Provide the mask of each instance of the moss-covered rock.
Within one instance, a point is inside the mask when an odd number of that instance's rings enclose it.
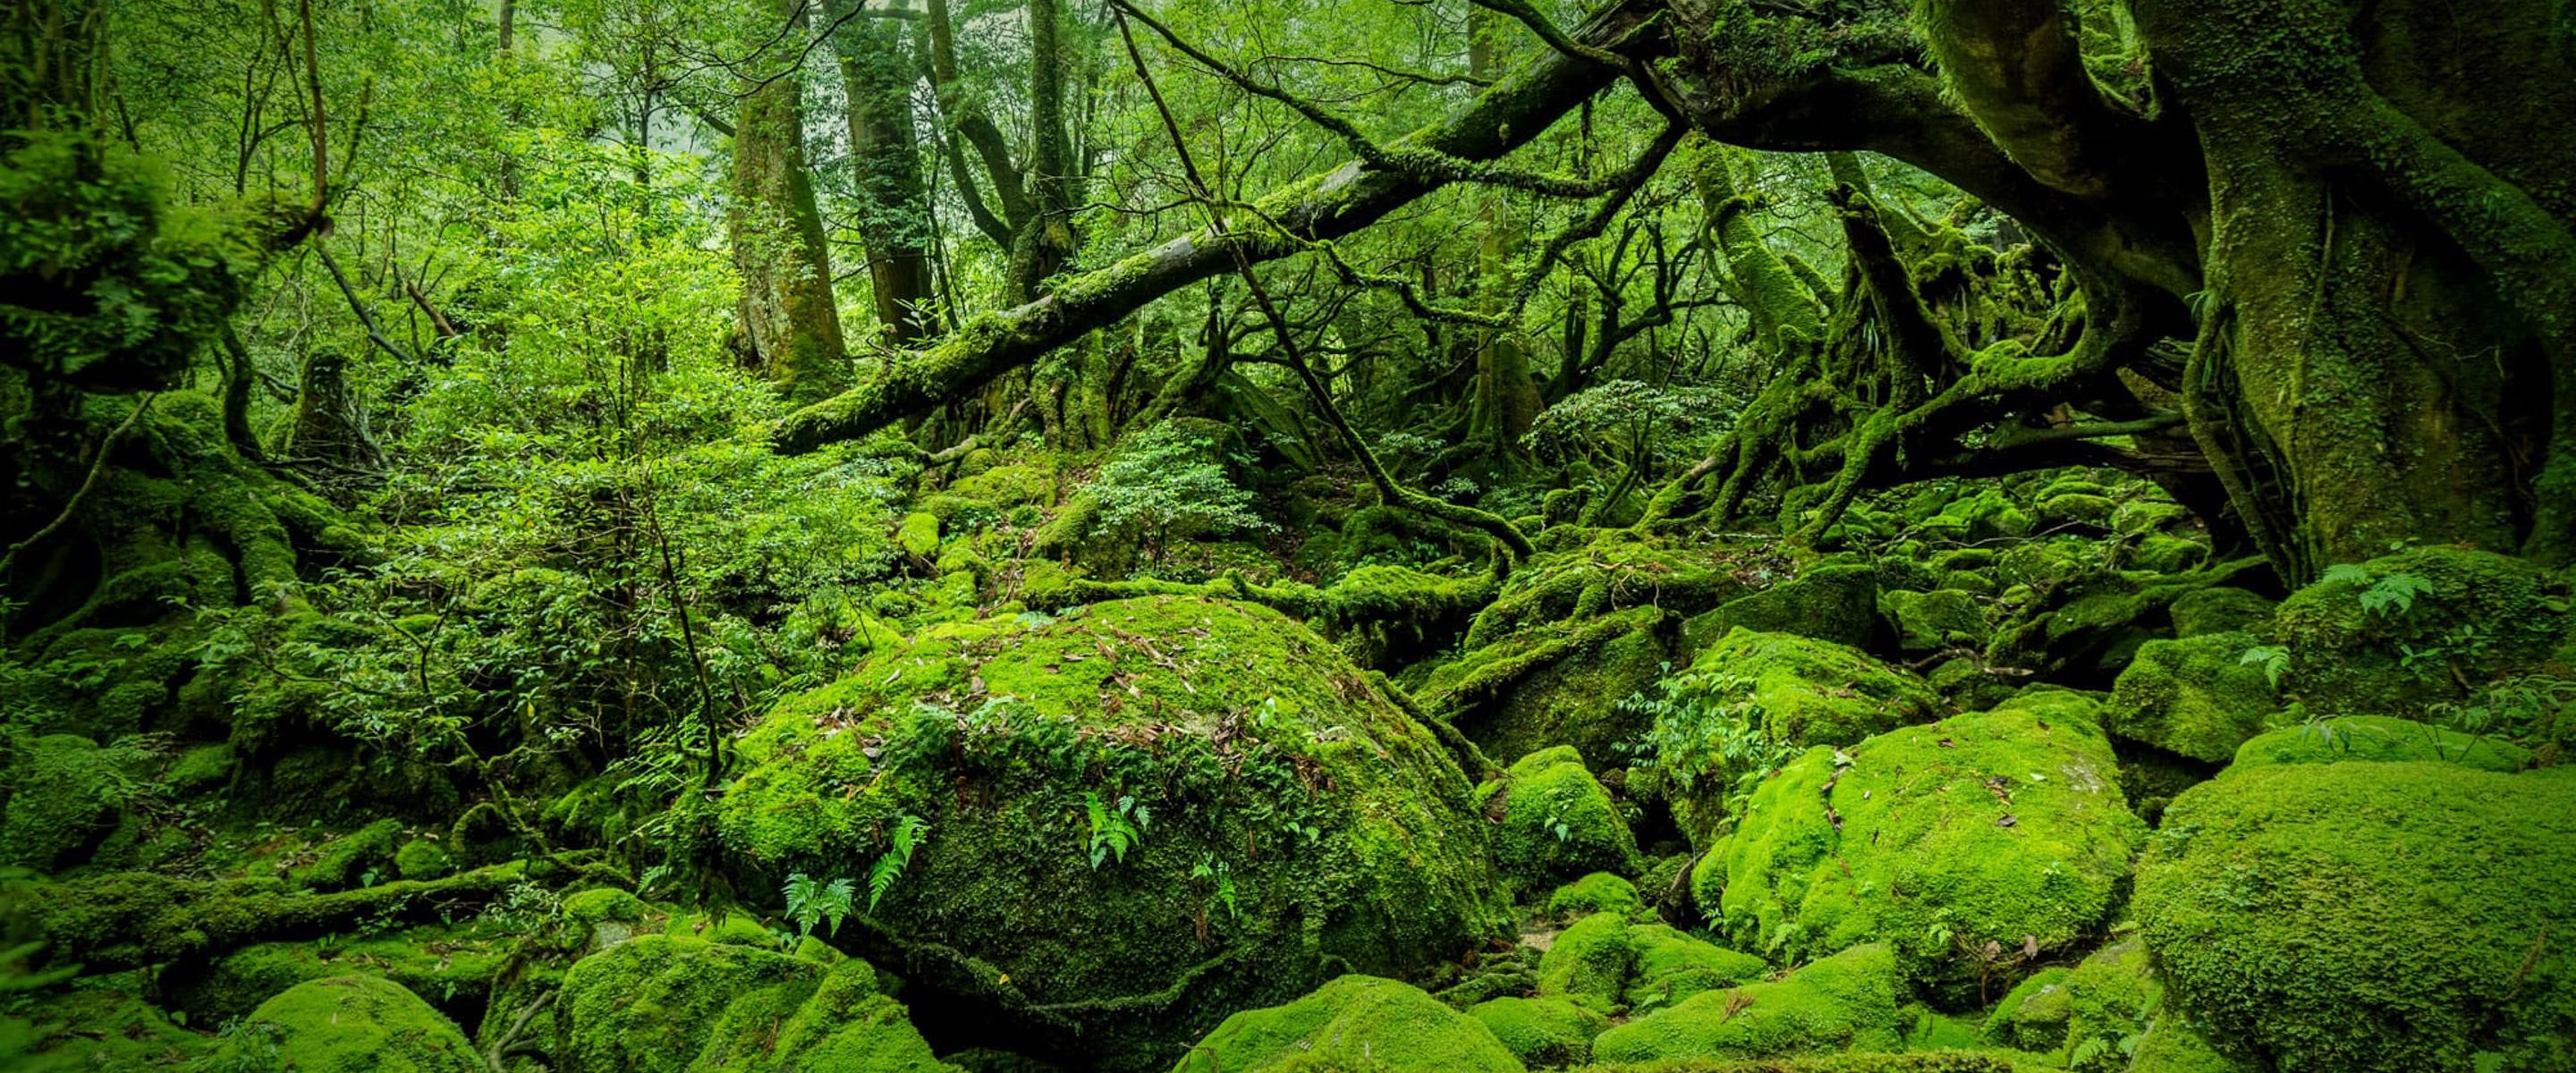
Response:
[[[2064,1048],[2072,1008],[2063,982],[2071,970],[2065,967],[2049,967],[2025,977],[1990,1010],[1981,1027],[1981,1037],[1991,1043],[2023,1051],[2056,1052]]]
[[[1345,1070],[1379,1073],[1521,1073],[1522,1062],[1479,1019],[1452,1009],[1416,988],[1394,980],[1346,974],[1304,997],[1280,1006],[1233,1013],[1181,1058],[1172,1073],[1322,1073]]]
[[[1643,730],[1644,718],[1616,707],[1616,701],[1651,686],[1664,671],[1670,655],[1670,618],[1661,608],[1643,605],[1584,621],[1525,631],[1478,648],[1433,670],[1417,694],[1426,706],[1443,713],[1490,755],[1517,756],[1558,745],[1572,745],[1593,763],[1602,762]]]
[[[1856,647],[1869,645],[1876,632],[1874,610],[1879,598],[1878,567],[1873,563],[1828,561],[1810,565],[1793,577],[1761,591],[1733,599],[1717,608],[1688,619],[1683,628],[1684,645],[1695,650],[1739,627],[1757,631],[1788,633]]]
[[[2338,566],[2282,603],[2274,619],[2274,632],[2292,656],[2283,688],[2320,714],[2412,715],[2432,703],[2460,699],[2463,682],[2473,685],[2538,666],[2566,641],[2571,629],[2568,582],[2522,560],[2482,551],[2439,547],[2411,549],[2356,565]]]
[[[47,871],[78,862],[84,851],[113,828],[115,810],[134,792],[116,754],[81,736],[57,734],[16,741],[10,749],[6,797],[0,799],[0,863]]]
[[[1695,674],[1727,676],[1739,681],[1741,698],[1760,707],[1764,727],[1775,741],[1806,745],[1845,744],[1909,723],[1929,719],[1938,711],[1938,699],[1921,680],[1895,670],[1850,647],[1791,635],[1738,629],[1698,653],[1689,670]]]
[[[259,943],[233,950],[203,963],[183,962],[164,969],[158,981],[163,1002],[201,1025],[218,1025],[251,1012],[263,1000],[299,983],[345,975],[381,976],[398,983],[463,1023],[471,1023],[484,1007],[496,976],[511,955],[516,937],[500,926],[481,922],[466,922],[327,941]]]
[[[458,1027],[400,984],[376,976],[348,975],[301,982],[259,1005],[232,1035],[212,1063],[213,1069],[289,1069],[298,1073],[488,1073],[488,1067]]]
[[[2212,1021],[2215,1037],[2242,1045],[2274,1068],[2308,1070],[2567,1069],[2576,1059],[2576,950],[2555,937],[2576,914],[2576,780],[2540,772],[2506,776],[2453,764],[2392,762],[2261,766],[2207,782],[2176,798],[2138,869],[2132,910],[2174,996]]]
[[[233,748],[228,741],[190,747],[179,755],[163,773],[162,782],[172,794],[185,797],[206,794],[220,790],[232,780],[237,766]]]
[[[906,970],[915,986],[993,1006],[1025,1027],[1030,1046],[1121,1069],[1164,1067],[1223,1013],[1301,994],[1332,965],[1388,973],[1420,972],[1502,931],[1506,908],[1468,782],[1435,736],[1322,638],[1267,608],[1210,599],[1157,597],[1109,602],[1066,614],[944,625],[872,657],[839,682],[783,703],[740,740],[740,775],[722,801],[715,829],[751,889],[774,889],[786,873],[860,878],[907,826],[921,835],[893,885],[856,926],[898,948],[924,951]]]
[[[1954,647],[1982,647],[1990,631],[1983,604],[1971,593],[1950,589],[1940,589],[1927,592],[1893,590],[1880,594],[1879,607],[1899,637],[1900,647],[1910,651],[1929,651]]]
[[[1885,944],[1866,944],[1811,963],[1781,980],[1698,994],[1674,1006],[1612,1028],[1594,1039],[1593,1056],[1603,1062],[1640,1062],[1673,1059],[1755,1059],[1847,1050],[1893,1050],[1900,1044],[1903,1025],[1898,1010],[1899,978],[1893,953]]]
[[[1617,1010],[1638,954],[1629,940],[1629,921],[1612,914],[1593,914],[1558,932],[1542,957],[1538,976],[1542,993],[1579,1002],[1606,1014]]]
[[[1582,1063],[1589,1057],[1591,1040],[1611,1025],[1605,1015],[1562,998],[1505,996],[1478,1003],[1466,1011],[1492,1033],[1504,1047],[1525,1063],[1538,1068]]]
[[[1578,750],[1568,745],[1535,752],[1517,762],[1500,778],[1477,788],[1478,805],[1489,818],[1498,817],[1500,825],[1494,836],[1496,860],[1509,875],[1538,888],[1595,871],[1634,873],[1639,865],[1634,839],[1615,802],[1589,772]]]
[[[875,969],[855,958],[831,964],[761,949],[684,937],[645,935],[582,958],[565,974],[556,1019],[556,1059],[564,1072],[629,1071],[636,1073],[738,1073],[819,1069],[864,1069],[903,1073],[932,1073],[953,1068],[938,1061],[908,1020],[904,1007],[883,992]]]
[[[394,854],[395,871],[401,878],[415,880],[433,880],[452,874],[456,867],[452,857],[434,840],[427,838],[415,838],[405,842]]]
[[[1563,885],[1552,892],[1547,902],[1548,913],[1560,919],[1569,919],[1595,913],[1607,913],[1634,918],[1644,911],[1644,903],[1634,885],[1620,876],[1604,872],[1595,872]]]
[[[2166,641],[2150,641],[2139,647],[2134,662],[2118,676],[2103,724],[2113,734],[2206,762],[2225,763],[2245,741],[2261,733],[2281,706],[2264,668],[2246,662],[2246,653],[2260,645],[2257,638],[2247,633],[2217,633]]]
[[[2504,740],[2463,733],[2410,720],[2376,716],[2351,716],[2271,730],[2245,742],[2237,751],[2229,772],[2248,770],[2265,765],[2333,763],[2349,761],[2430,761],[2454,763],[2484,770],[2511,773],[2531,764],[2531,752]]]
[[[2174,599],[2167,608],[2176,637],[2187,638],[2210,634],[2259,631],[2268,625],[2277,605],[2275,601],[2245,589],[2225,586],[2210,586],[2195,589]]]
[[[929,512],[915,512],[903,517],[896,534],[896,543],[906,552],[925,561],[933,559],[938,551],[941,526],[940,519]]]
[[[1767,977],[1771,967],[1760,957],[1721,947],[1661,923],[1631,925],[1626,936],[1635,954],[1633,969],[1621,992],[1622,1002],[1632,1014],[1669,1007],[1702,992],[1723,989]]]
[[[332,891],[360,885],[371,876],[377,879],[390,878],[396,846],[402,835],[402,823],[392,819],[383,819],[324,842],[313,850],[311,859],[293,869],[288,877],[293,885],[307,890]]]
[[[1693,872],[1694,897],[1738,945],[1794,957],[1819,956],[1875,940],[1890,943],[1909,977],[1962,1004],[2029,954],[2064,949],[2103,924],[2128,874],[2131,855],[2146,833],[2115,785],[2116,758],[2091,717],[2097,706],[2079,693],[2033,691],[1995,709],[1886,733],[1844,749],[1813,748],[1756,791],[1734,834],[1710,850]]]

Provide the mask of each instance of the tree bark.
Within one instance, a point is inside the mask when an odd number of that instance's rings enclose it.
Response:
[[[937,334],[927,244],[931,235],[926,196],[917,150],[911,92],[916,70],[905,31],[895,19],[844,18],[853,0],[832,0],[823,7],[827,18],[838,25],[832,41],[845,89],[854,184],[860,195],[856,226],[867,255],[873,305],[879,329],[893,346],[915,346]]]
[[[800,71],[779,69],[804,53],[791,41],[761,59],[766,73],[778,75],[763,84],[746,86],[735,128],[731,203],[728,220],[735,263],[741,282],[740,316],[761,367],[791,401],[810,402],[829,397],[849,384],[845,345],[833,291],[829,252],[804,159]],[[801,19],[802,6],[793,0],[774,0],[780,19]]]

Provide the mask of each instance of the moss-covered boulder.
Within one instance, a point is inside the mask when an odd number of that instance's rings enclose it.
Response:
[[[1030,1048],[1119,1069],[1162,1067],[1227,1012],[1300,995],[1334,966],[1392,974],[1418,973],[1500,932],[1506,912],[1486,830],[1453,757],[1370,676],[1301,625],[1265,608],[1210,599],[1154,597],[1104,603],[1068,613],[938,626],[873,656],[837,683],[782,703],[739,741],[739,770],[714,824],[747,889],[775,889],[786,873],[864,878],[886,853],[899,854],[893,884],[843,934],[862,948],[914,952],[905,973],[919,988],[992,1007],[1023,1030]]]
[[[1758,707],[1763,726],[1773,740],[1804,745],[1847,744],[1899,726],[1932,718],[1940,706],[1936,695],[1917,678],[1894,669],[1850,647],[1782,633],[1767,633],[1738,629],[1697,653],[1689,672],[1734,680],[1736,695]]]
[[[6,795],[0,798],[0,863],[45,871],[77,863],[87,849],[114,828],[115,810],[133,791],[115,753],[84,737],[61,733],[11,742]]]
[[[1552,892],[1546,903],[1549,915],[1562,919],[1570,919],[1594,913],[1605,913],[1633,917],[1645,912],[1644,902],[1634,885],[1620,876],[1604,872],[1595,872],[1563,885]]]
[[[422,996],[462,1023],[470,1023],[483,1009],[497,975],[512,954],[516,937],[498,923],[467,921],[452,925],[419,927],[326,942],[271,942],[246,946],[200,963],[192,959],[164,968],[157,979],[162,1003],[202,1025],[218,1025],[251,1012],[261,1001],[299,983],[353,974],[385,977]]]
[[[1283,1005],[1234,1013],[1193,1047],[1172,1068],[1174,1073],[1321,1073],[1344,1070],[1378,1073],[1521,1073],[1524,1064],[1477,1018],[1454,1010],[1416,988],[1397,981],[1361,975],[1338,977],[1310,994]]]
[[[488,1067],[458,1027],[402,985],[372,975],[333,976],[298,984],[260,1004],[233,1033],[210,1067],[218,1069],[273,1069],[307,1073],[488,1073]]]
[[[2078,693],[2033,691],[1995,709],[1886,733],[1849,747],[1812,749],[1755,792],[1734,834],[1714,846],[1693,871],[1694,898],[1738,946],[1812,958],[1876,940],[1890,943],[1909,978],[1961,1002],[2029,955],[2064,949],[2103,925],[2128,875],[2131,855],[2146,833],[2115,783],[2116,758],[2093,718],[2097,705]]]
[[[1589,1057],[1592,1039],[1611,1026],[1607,1016],[1563,998],[1504,996],[1478,1003],[1467,1011],[1514,1055],[1532,1067],[1562,1066],[1583,1062]]]
[[[1880,595],[1879,610],[1891,624],[1902,648],[1911,651],[1928,651],[1958,647],[1974,648],[1983,646],[1991,630],[1983,606],[1974,594],[1954,589],[1939,589],[1927,592],[1891,590]]]
[[[1593,1058],[1603,1062],[1640,1062],[1681,1059],[1757,1059],[1846,1050],[1895,1050],[1901,1043],[1903,1024],[1897,1007],[1901,984],[1893,953],[1885,944],[1867,944],[1812,962],[1783,979],[1698,994],[1674,1006],[1612,1028],[1593,1040]]]
[[[2460,699],[2462,683],[2477,684],[2538,666],[2564,643],[2572,630],[2568,581],[2521,560],[2487,552],[2437,547],[2412,549],[2362,563],[2338,566],[2282,603],[2274,619],[2274,631],[2291,656],[2283,687],[2320,714],[2413,715],[2432,703]]]
[[[2510,742],[2481,735],[2473,735],[2410,720],[2378,716],[2350,716],[2277,729],[2250,739],[2237,749],[2230,773],[2273,764],[2422,761],[2445,762],[2509,774],[2531,764],[2532,753]]]
[[[361,885],[372,877],[376,879],[392,878],[396,848],[402,834],[402,823],[392,819],[381,819],[357,829],[329,838],[313,848],[309,858],[289,871],[289,880],[294,886],[313,891],[331,891]]]
[[[2020,980],[1987,1014],[1981,1025],[1981,1037],[1991,1044],[2029,1052],[2057,1052],[2064,1049],[2072,1006],[2064,983],[2071,970],[2062,966],[2042,969]]]
[[[1684,645],[1695,650],[1739,627],[1757,631],[1789,633],[1856,647],[1868,645],[1876,633],[1875,608],[1879,599],[1878,566],[1873,563],[1827,561],[1809,565],[1792,577],[1760,591],[1737,598],[1686,621],[1683,632]]]
[[[2142,644],[2130,666],[2118,676],[2103,727],[2118,736],[2206,762],[2226,763],[2244,742],[2261,733],[2281,706],[2268,675],[2259,662],[2247,663],[2246,654],[2260,645],[2258,638],[2246,633],[2217,633]]]
[[[1595,871],[1634,873],[1639,865],[1634,839],[1615,802],[1588,770],[1579,752],[1570,745],[1535,752],[1513,764],[1502,777],[1477,788],[1478,804],[1486,816],[1500,822],[1494,837],[1496,859],[1504,870],[1514,878],[1539,889]]]
[[[1759,979],[1770,971],[1764,959],[1718,946],[1663,924],[1639,924],[1613,913],[1599,913],[1582,919],[1555,935],[1541,961],[1537,982],[1542,995],[1564,998],[1602,1013],[1638,1012],[1669,1007],[1696,994]]]
[[[938,1061],[907,1018],[905,1008],[882,990],[877,972],[864,961],[844,959],[832,964],[764,949],[686,937],[644,935],[579,960],[565,974],[555,1020],[557,1062],[564,1073],[761,1073],[816,1069],[864,1069],[889,1073],[944,1073],[952,1068]]]
[[[2225,586],[2210,586],[2195,589],[2174,599],[2168,609],[2175,636],[2185,638],[2218,633],[2258,631],[2269,624],[2277,605],[2275,601],[2245,589]]]
[[[1517,756],[1558,745],[1572,745],[1593,763],[1603,762],[1644,728],[1645,718],[1617,706],[1618,700],[1650,687],[1665,670],[1671,651],[1672,618],[1661,608],[1642,605],[1590,619],[1520,632],[1475,649],[1432,670],[1417,694],[1424,705],[1446,715],[1487,753],[1500,757]]]
[[[2576,915],[2576,779],[2546,773],[2496,774],[2447,762],[2264,765],[2207,782],[2177,797],[2138,869],[2132,910],[2175,998],[2211,1020],[2216,1038],[2240,1044],[2274,1068],[2306,1070],[2558,1070],[2576,1062],[2576,949],[2557,938]]]

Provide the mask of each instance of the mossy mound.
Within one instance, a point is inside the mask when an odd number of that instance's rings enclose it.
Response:
[[[1683,633],[1685,644],[1695,649],[1739,627],[1758,631],[1789,633],[1856,647],[1868,645],[1877,633],[1875,608],[1879,600],[1878,567],[1874,564],[1830,560],[1809,565],[1793,577],[1689,619]]]
[[[7,768],[6,795],[0,798],[0,865],[14,865],[44,871],[78,863],[84,852],[113,828],[116,807],[133,792],[114,752],[102,749],[91,739],[67,733],[20,740],[8,751],[15,756]]]
[[[1963,1005],[2026,954],[2064,949],[2104,923],[2145,832],[2115,784],[2116,758],[2091,717],[2097,705],[2077,693],[2034,691],[1995,709],[1880,735],[1844,749],[1813,748],[1756,791],[1735,833],[1712,848],[1693,872],[1694,897],[1740,947],[1813,958],[1873,940],[1891,943],[1908,977]]]
[[[488,1067],[458,1027],[405,987],[379,977],[352,974],[300,983],[260,1004],[233,1033],[211,1063],[212,1069],[289,1069],[298,1073],[488,1073]]]
[[[1755,1059],[1847,1050],[1893,1050],[1900,1046],[1903,1028],[1898,1008],[1900,985],[1894,953],[1885,944],[1865,944],[1806,965],[1784,979],[1698,994],[1672,1007],[1609,1029],[1593,1041],[1593,1056],[1603,1062],[1640,1062],[1670,1059]]]
[[[1443,713],[1483,749],[1496,756],[1517,756],[1558,745],[1572,745],[1591,761],[1602,762],[1643,730],[1643,718],[1615,706],[1615,701],[1651,686],[1664,671],[1671,653],[1671,617],[1658,607],[1640,606],[1573,623],[1555,624],[1518,633],[1475,649],[1432,670],[1417,695],[1425,706]]]
[[[158,980],[163,1003],[187,1014],[193,1024],[217,1025],[248,1013],[266,998],[298,983],[344,975],[382,976],[408,988],[462,1023],[472,1023],[483,1009],[494,980],[512,953],[513,937],[497,925],[462,923],[326,942],[275,942],[242,947],[201,965],[180,964],[165,969]]]
[[[1562,998],[1505,996],[1476,1004],[1467,1011],[1523,1062],[1534,1067],[1560,1066],[1583,1062],[1589,1057],[1592,1039],[1610,1026],[1610,1020],[1600,1013]]]
[[[2258,766],[2205,783],[2177,797],[2138,869],[2133,910],[2174,994],[2215,1024],[2215,1037],[2243,1045],[2275,1068],[2321,1071],[2576,1068],[2576,952],[2556,936],[2576,914],[2576,780],[2543,773],[2503,775],[2441,762]]]
[[[1923,652],[1952,648],[1979,648],[1987,641],[1990,630],[1984,607],[1973,593],[1948,588],[1922,592],[1898,589],[1880,594],[1879,609],[1898,635],[1900,647],[1909,651]]]
[[[2570,636],[2571,619],[2568,582],[2520,559],[2458,548],[2417,548],[2354,565],[2340,566],[2283,602],[2274,618],[2274,632],[2292,656],[2283,688],[2320,714],[2410,715],[2433,703],[2460,699],[2462,683],[2482,683],[2540,665]]]
[[[2250,591],[2226,586],[2211,586],[2196,589],[2177,598],[2169,605],[2168,612],[2176,637],[2187,638],[2210,634],[2243,631],[2259,631],[2268,625],[2276,610],[2277,602]]]
[[[938,1061],[908,1019],[904,1007],[882,991],[874,968],[852,958],[832,964],[762,949],[682,937],[646,935],[579,960],[565,974],[556,1019],[556,1059],[564,1073],[756,1073],[810,1069],[864,1069],[889,1073],[929,1073],[954,1069]]]
[[[1513,764],[1503,777],[1480,786],[1476,792],[1480,808],[1490,819],[1499,815],[1500,826],[1494,837],[1496,859],[1507,874],[1531,886],[1544,888],[1564,879],[1598,871],[1633,873],[1640,867],[1633,835],[1612,798],[1591,775],[1578,751],[1569,745],[1535,752]]]
[[[1547,902],[1547,909],[1551,916],[1567,919],[1595,913],[1609,913],[1632,918],[1644,912],[1644,903],[1635,886],[1626,879],[1609,873],[1595,872],[1553,890]]]
[[[1310,994],[1280,1006],[1236,1012],[1196,1044],[1173,1068],[1173,1073],[1323,1073],[1346,1070],[1374,1073],[1520,1073],[1524,1065],[1479,1019],[1454,1010],[1416,988],[1397,981],[1361,975],[1348,975],[1336,978]]]
[[[1737,629],[1700,651],[1692,662],[1689,673],[1731,681],[1734,695],[1758,708],[1764,729],[1773,741],[1804,745],[1848,744],[1874,734],[1933,717],[1940,701],[1925,683],[1850,647],[1793,635]]]
[[[2351,716],[2269,731],[2245,742],[2236,752],[2230,773],[2273,764],[2311,764],[2353,761],[2376,762],[2429,761],[2453,763],[2484,770],[2511,774],[2531,764],[2531,752],[2509,742],[2460,732],[2410,720],[2378,716]]]
[[[2202,761],[2220,763],[2228,761],[2245,741],[2261,733],[2280,705],[2264,669],[2246,662],[2245,654],[2259,645],[2258,639],[2247,633],[2216,633],[2175,640],[2148,641],[2138,649],[2134,661],[2117,679],[2103,725],[2111,733]]]
[[[786,873],[864,878],[902,827],[926,832],[891,886],[842,932],[931,991],[990,1007],[1025,1031],[1031,1049],[1119,1068],[1163,1067],[1226,1012],[1299,995],[1335,966],[1393,974],[1421,972],[1502,931],[1506,907],[1467,781],[1436,739],[1369,676],[1301,625],[1265,608],[1210,599],[1158,597],[1111,602],[1064,614],[940,626],[867,660],[840,682],[784,702],[739,742],[742,773],[723,800],[716,827],[750,889],[774,889]]]
[[[1566,999],[1605,1014],[1667,1008],[1701,992],[1721,989],[1757,979],[1769,972],[1769,965],[1760,958],[1718,946],[1662,924],[1637,924],[1614,913],[1598,913],[1584,918],[1557,934],[1541,960],[1538,976],[1540,994]]]

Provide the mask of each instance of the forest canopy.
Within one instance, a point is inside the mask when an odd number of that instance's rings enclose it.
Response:
[[[2576,1070],[2576,443],[2576,13],[2549,0],[4,0],[0,8],[0,1064],[47,1070],[1620,1070],[2231,1073]]]

